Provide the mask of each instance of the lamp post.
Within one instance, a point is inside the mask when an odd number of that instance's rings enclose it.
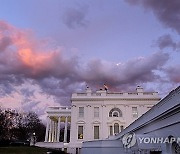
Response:
[[[31,145],[34,146],[35,146],[36,140],[36,136],[35,132],[33,133],[32,134],[31,141]]]

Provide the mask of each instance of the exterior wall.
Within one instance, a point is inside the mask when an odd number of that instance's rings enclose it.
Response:
[[[162,154],[179,154],[180,152],[180,116],[180,87],[178,87],[157,104],[150,110],[133,123],[120,133],[112,138],[107,140],[101,141],[84,142],[82,146],[82,154],[92,153],[95,154],[109,154],[109,153],[113,154],[117,152],[117,153],[125,154],[133,154],[131,153],[138,154],[140,153],[145,154],[149,154],[154,152],[158,153],[157,151]],[[122,140],[124,135],[125,135],[132,132],[135,133],[136,139],[136,144],[130,148],[125,148],[124,149]],[[150,143],[142,143],[139,141],[139,137],[145,137],[160,138],[169,139],[164,143],[158,143],[154,144]],[[171,142],[173,143],[167,143],[172,136],[178,140]],[[111,152],[108,151],[108,146],[110,146]],[[113,148],[113,145],[117,145],[118,143],[118,146]],[[116,151],[119,147],[119,152]]]
[[[95,153],[102,154],[122,154],[124,152],[124,148],[122,146],[121,141],[117,140],[102,140],[100,141],[95,141],[86,143],[86,147],[83,147],[81,151],[81,153],[86,154],[97,154]],[[98,148],[102,146],[101,145],[105,145],[104,146],[103,148]]]
[[[68,149],[68,153],[77,153],[82,146],[82,141],[90,141],[94,140],[94,126],[99,126],[99,139],[95,140],[103,140],[109,138],[113,138],[110,135],[110,126],[114,126],[115,122],[119,124],[119,130],[121,125],[124,128],[128,127],[132,122],[136,120],[140,117],[146,112],[147,112],[148,108],[154,106],[160,99],[157,92],[144,92],[142,87],[137,87],[136,91],[132,93],[108,92],[110,91],[100,90],[93,93],[89,87],[84,93],[73,93],[71,99],[72,103],[71,107],[49,107],[47,111],[48,116],[47,121],[46,134],[45,141],[47,147],[48,142],[52,144],[55,143],[60,142],[59,138],[62,122],[66,126],[64,132],[64,141],[63,147]],[[121,110],[122,114],[122,117],[109,117],[109,113],[113,108],[117,108]],[[67,119],[71,123],[70,136],[70,143],[66,143],[67,141]],[[78,139],[78,126],[83,126],[83,139]],[[137,107],[138,111],[138,117],[134,118],[132,115],[132,107]],[[84,107],[84,117],[79,117],[79,107]],[[99,117],[94,117],[94,107],[99,107]],[[123,148],[117,147],[112,147],[118,151]],[[113,145],[119,145],[119,143],[115,144],[115,143],[120,141],[113,141]],[[108,151],[108,148],[104,151]]]
[[[103,90],[97,91],[94,93],[89,89],[85,90],[87,91],[83,93],[73,93],[72,96],[71,129],[71,136],[70,143],[75,146],[78,142],[80,146],[83,140],[84,141],[89,141],[94,140],[94,129],[93,131],[94,126],[99,126],[100,130],[99,139],[105,139],[109,137],[110,135],[110,128],[109,130],[110,125],[114,125],[114,123],[118,123],[120,128],[120,126],[126,127],[135,120],[138,119],[133,117],[132,116],[132,107],[137,107],[138,111],[138,117],[142,116],[148,109],[148,107],[151,107],[155,105],[160,99],[157,93],[155,92],[143,92],[143,88],[139,87],[136,92],[130,93],[111,93]],[[109,113],[112,108],[119,108],[122,112],[122,117],[109,117]],[[78,125],[82,125],[84,129],[83,135],[83,139],[78,139]],[[94,117],[94,107],[99,107],[99,117],[97,118]],[[79,117],[79,107],[84,107],[84,117]]]

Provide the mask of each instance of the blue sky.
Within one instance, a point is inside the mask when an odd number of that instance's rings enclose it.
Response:
[[[44,115],[45,108],[50,105],[70,105],[70,96],[72,92],[83,90],[87,84],[95,89],[105,83],[113,90],[119,91],[135,89],[136,85],[142,85],[146,90],[150,91],[154,90],[159,92],[162,97],[166,95],[171,90],[180,84],[180,64],[179,60],[180,42],[180,0],[172,0],[171,3],[167,0],[115,0],[111,1],[107,0],[99,0],[95,1],[91,0],[18,0],[0,0],[0,85],[0,105],[3,107],[10,107],[17,108],[21,110],[27,110],[31,109],[38,112],[39,115]]]

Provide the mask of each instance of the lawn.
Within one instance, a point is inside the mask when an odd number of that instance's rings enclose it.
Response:
[[[65,154],[64,152],[56,150],[52,150],[45,148],[33,147],[17,146],[15,147],[0,147],[0,154],[47,154],[47,152],[51,152],[48,154]]]

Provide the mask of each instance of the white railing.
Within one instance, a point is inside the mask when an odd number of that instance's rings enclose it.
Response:
[[[124,94],[122,93],[107,93],[107,96],[122,96]]]
[[[77,93],[77,96],[87,96],[87,93]]]
[[[124,93],[122,92],[123,93],[119,92],[110,93],[112,92],[109,92],[105,93],[106,94],[104,95],[104,93],[96,93],[92,93],[89,95],[86,93],[74,93],[73,96],[77,97],[77,96],[81,97],[82,95],[82,97],[86,96],[128,96],[126,95],[132,96],[143,95],[147,95],[145,96],[149,95],[150,96],[157,95],[157,93],[155,92],[143,92],[141,93],[135,92]]]
[[[70,110],[72,108],[68,106],[60,106],[58,107],[48,107],[48,110]]]

